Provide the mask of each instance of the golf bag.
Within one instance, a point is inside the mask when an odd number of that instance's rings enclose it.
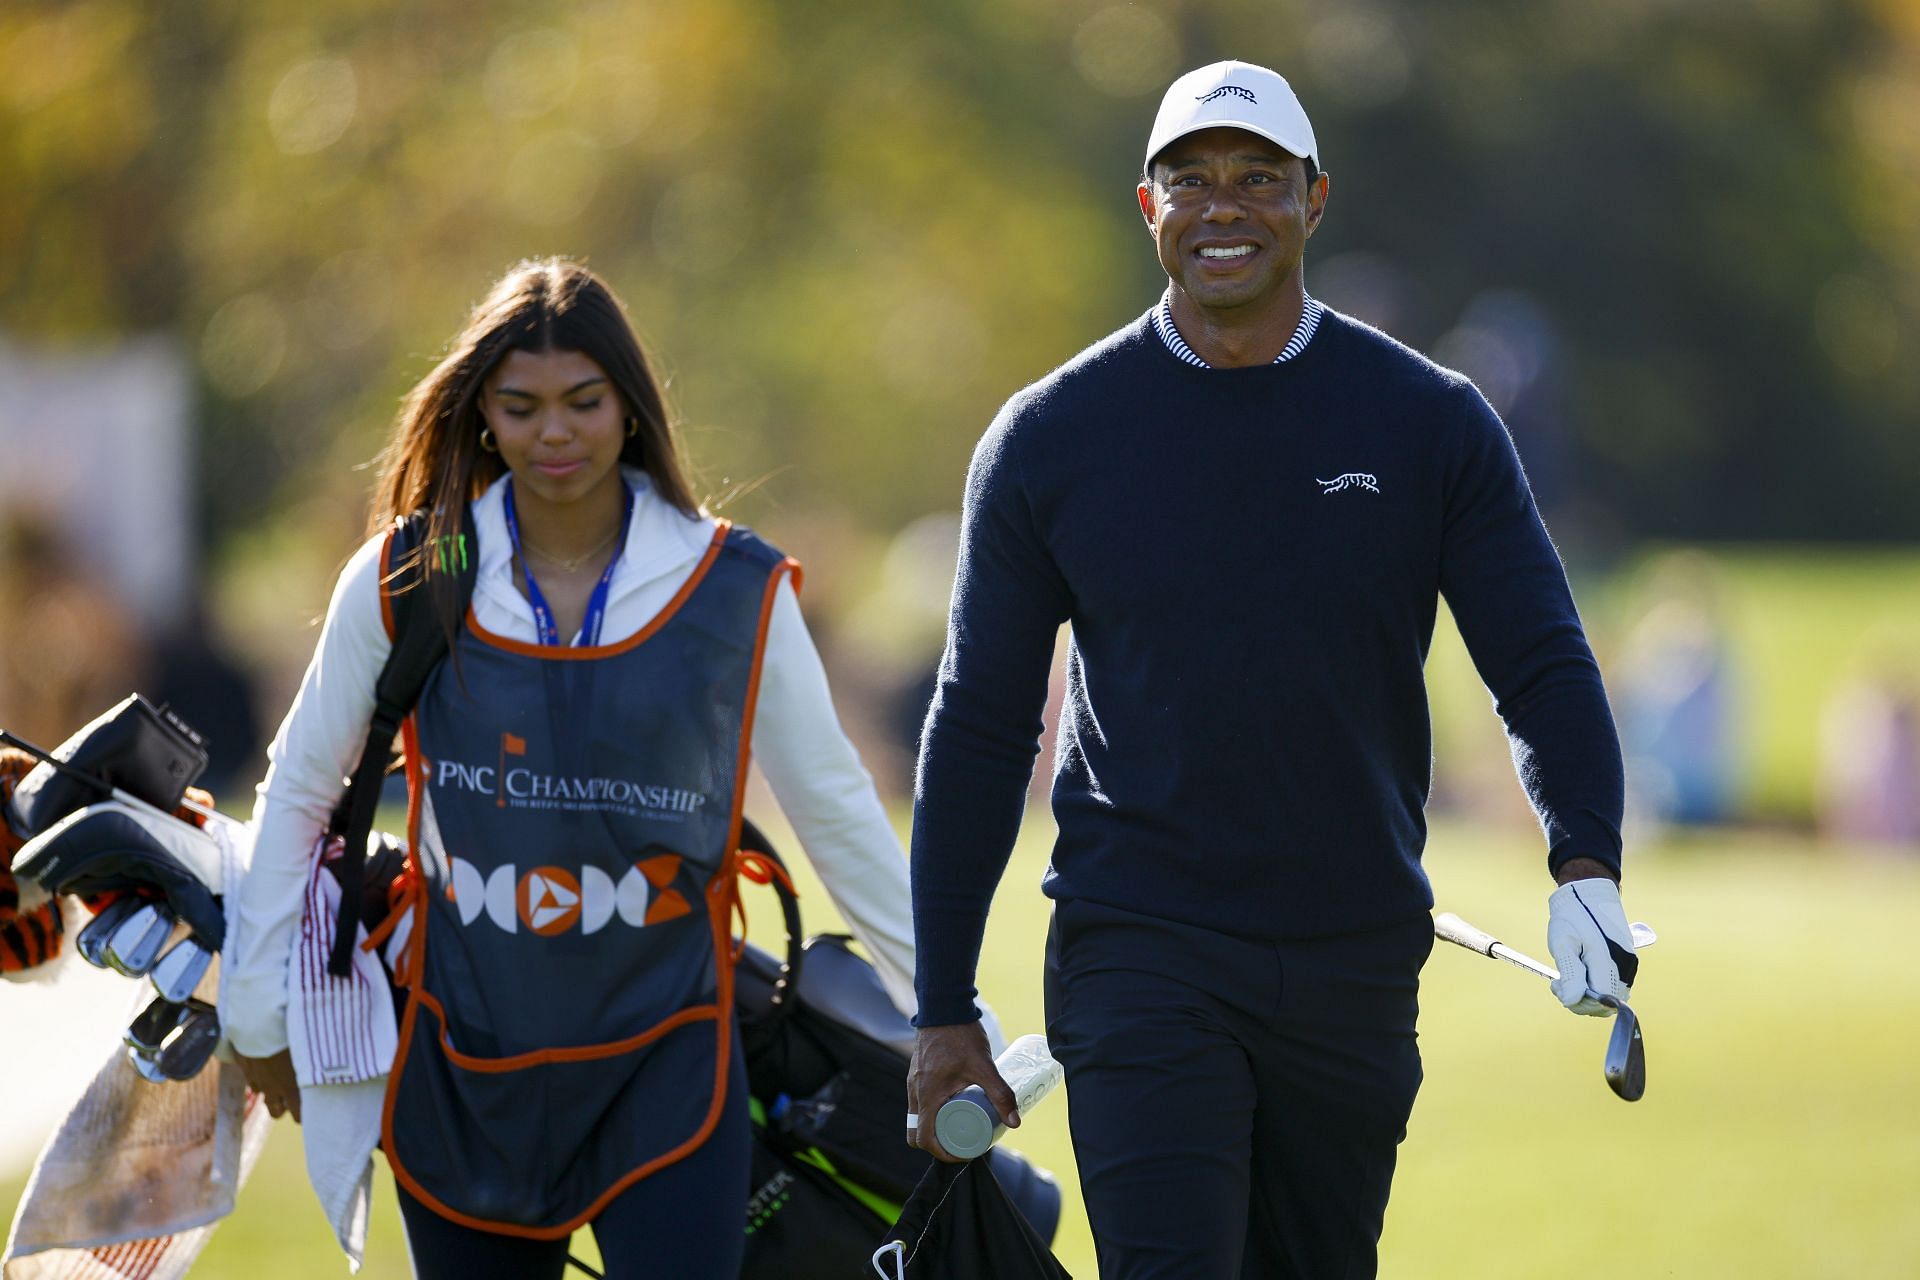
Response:
[[[208,812],[213,797],[192,789],[208,759],[201,737],[165,708],[134,694],[85,725],[50,753],[5,733],[9,747],[40,761],[11,788],[0,783],[10,860],[19,885],[49,894],[56,910],[78,899],[95,913],[73,940],[81,958],[152,986],[146,1003],[68,1111],[47,1116],[50,1131],[13,1217],[0,1267],[8,1277],[129,1276],[174,1280],[185,1276],[218,1223],[231,1211],[273,1124],[266,1107],[250,1107],[240,1068],[211,1059],[218,1039],[214,953],[228,938],[226,909],[246,861],[243,826]],[[54,1061],[87,1051],[82,1041],[53,1045]],[[191,935],[172,940],[183,923]]]
[[[866,1269],[873,1251],[933,1162],[926,1153],[906,1146],[901,1135],[913,1028],[893,1006],[871,965],[849,948],[843,935],[817,935],[803,942],[797,905],[776,877],[788,934],[786,961],[747,945],[736,971],[736,1002],[747,1069],[754,1137],[752,1189],[746,1211],[747,1245],[742,1280],[846,1280]],[[1050,1176],[1010,1149],[997,1147],[977,1164],[991,1172],[1040,1239],[1051,1240],[1059,1218],[1061,1192]],[[748,823],[741,847],[772,854],[765,839]]]
[[[51,753],[4,733],[7,743],[41,760],[12,790],[5,815],[9,830],[25,840],[11,856],[11,874],[53,896],[81,899],[96,913],[75,938],[77,952],[88,962],[136,978],[150,977],[155,994],[129,1023],[124,1037],[129,1060],[142,1079],[152,1083],[193,1080],[206,1065],[219,1041],[214,955],[226,942],[226,903],[243,863],[237,823],[206,811],[212,798],[200,792],[193,800],[200,814],[177,808],[207,761],[203,739],[174,714],[135,693],[77,731]],[[187,925],[189,937],[173,940],[179,924]]]
[[[219,893],[218,881],[177,846],[192,839],[137,820],[103,801],[101,782],[113,786],[164,811],[171,811],[209,762],[203,739],[172,713],[135,694],[79,731],[53,753],[71,769],[40,764],[15,787],[6,817],[11,829],[35,837],[87,804],[85,818],[57,834],[59,858],[40,848],[15,871],[36,876],[50,891],[90,895],[125,889],[151,890],[166,899],[172,914],[189,922],[199,942],[211,951],[224,943],[224,920],[204,885]],[[385,914],[385,900],[366,891],[376,876],[390,882],[400,859],[377,860],[383,843],[371,829],[384,775],[392,762],[394,737],[448,647],[427,586],[431,575],[450,580],[454,617],[464,611],[473,591],[477,568],[465,537],[424,554],[425,514],[396,521],[383,564],[382,596],[393,623],[393,646],[375,684],[375,701],[366,741],[329,825],[329,835],[340,838],[346,855],[328,865],[340,886],[340,902],[327,970],[336,977],[348,977],[357,924]]]

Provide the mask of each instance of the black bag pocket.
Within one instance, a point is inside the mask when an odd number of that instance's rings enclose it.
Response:
[[[778,1130],[793,1146],[817,1148],[842,1174],[893,1203],[903,1202],[926,1171],[932,1157],[904,1143],[904,1119],[907,1109],[904,1062],[890,1051],[876,1045],[852,1043],[840,1069],[819,1088],[805,1097],[777,1099],[769,1111]]]
[[[822,1170],[771,1145],[768,1136],[756,1124],[751,1163],[752,1176],[745,1223],[746,1238],[741,1280],[844,1280],[860,1274],[890,1223],[864,1204]]]

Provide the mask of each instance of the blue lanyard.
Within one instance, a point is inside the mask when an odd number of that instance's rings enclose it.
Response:
[[[538,586],[530,565],[523,553],[512,482],[510,478],[505,491],[504,506],[505,518],[514,556],[520,560],[525,577],[528,599],[534,614],[539,645],[558,647],[562,644],[552,612]],[[634,503],[633,490],[623,481],[625,506],[620,533],[616,541],[614,552],[589,599],[579,637],[579,646],[584,647],[597,645],[604,618],[613,574],[624,549]]]

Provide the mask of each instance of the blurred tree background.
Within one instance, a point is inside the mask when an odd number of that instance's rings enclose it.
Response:
[[[372,459],[398,402],[490,282],[516,258],[556,252],[584,257],[616,285],[666,374],[707,493],[810,561],[810,607],[823,631],[922,665],[952,567],[940,562],[971,444],[1005,395],[1144,309],[1163,286],[1130,195],[1157,95],[1179,70],[1230,55],[1268,63],[1291,77],[1313,115],[1334,186],[1330,214],[1308,255],[1311,291],[1474,376],[1513,426],[1557,538],[1576,572],[1611,570],[1656,541],[1908,542],[1920,534],[1920,365],[1920,5],[1910,0],[1632,0],[1606,5],[1480,0],[1437,6],[1370,0],[985,0],[961,6],[711,0],[692,5],[348,0],[320,8],[258,0],[12,0],[0,21],[0,332],[44,350],[169,334],[193,367],[200,543],[219,616],[268,678],[277,717],[336,568],[361,532]],[[867,601],[892,574],[915,602],[883,612],[911,641],[888,640]],[[926,557],[889,553],[890,539],[926,516]]]
[[[1388,1274],[1604,1274],[1661,1260],[1677,1274],[1914,1275],[1913,992],[1880,943],[1920,901],[1920,4],[1920,0],[972,0],[655,0],[3,0],[0,4],[0,726],[55,741],[133,686],[270,733],[297,686],[337,569],[363,536],[373,460],[400,400],[493,280],[524,256],[584,257],[622,293],[676,404],[704,494],[807,562],[806,605],[843,714],[891,802],[902,800],[951,582],[955,514],[972,445],[1005,396],[1147,308],[1164,286],[1131,193],[1159,93],[1181,70],[1236,56],[1288,75],[1315,122],[1333,198],[1306,260],[1311,292],[1472,376],[1511,425],[1586,614],[1629,753],[1632,901],[1669,934],[1635,994],[1660,1043],[1659,1089],[1628,1122],[1574,1105],[1573,1071],[1513,1053],[1588,1047],[1577,1034],[1524,1022],[1503,983],[1436,966],[1422,1034],[1433,1066],[1389,1220]],[[1536,927],[1540,879],[1512,766],[1469,660],[1444,620],[1428,667],[1436,720],[1435,883],[1488,927]],[[20,991],[0,1003],[23,1044],[0,1088],[0,1204],[10,1204],[78,1061],[117,1036],[125,987],[107,980],[84,1028],[54,990],[22,1024]],[[339,1274],[286,1139],[201,1268],[209,1275]],[[988,992],[1012,1028],[1037,1028],[1045,820],[1034,820],[996,911]],[[124,507],[164,564],[183,523],[199,562],[165,580],[103,546],[96,510]],[[1024,1135],[1068,1189],[1063,1257],[1093,1271],[1059,1108]],[[1586,1207],[1624,1231],[1567,1233],[1560,1185],[1537,1170],[1572,1147],[1605,1195]],[[216,791],[241,812],[262,762],[251,742]],[[371,1274],[398,1273],[399,1239],[384,1186]]]

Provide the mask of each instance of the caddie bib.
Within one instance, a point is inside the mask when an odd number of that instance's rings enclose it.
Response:
[[[664,610],[636,634],[613,644],[579,647],[532,646],[485,633],[472,614],[404,726],[409,782],[414,924],[401,974],[408,993],[383,1119],[384,1149],[399,1181],[436,1212],[463,1225],[539,1239],[567,1236],[633,1183],[696,1150],[712,1132],[724,1105],[732,1036],[732,914],[737,906],[736,861],[751,724],[768,623],[778,582],[799,567],[752,534],[722,521],[699,567]]]

